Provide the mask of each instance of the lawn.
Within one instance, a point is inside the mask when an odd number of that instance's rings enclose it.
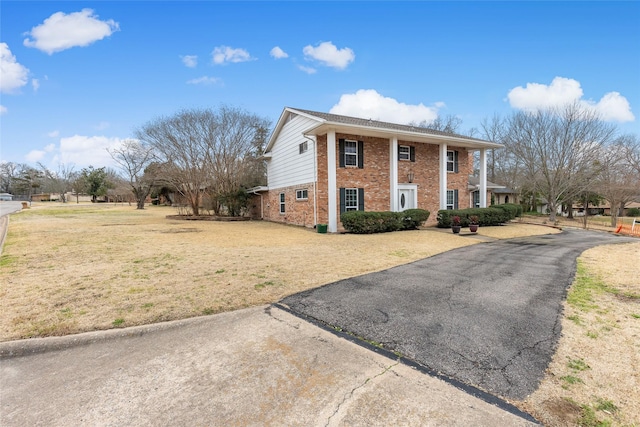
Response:
[[[59,335],[145,324],[210,314],[274,302],[288,295],[341,279],[406,263],[455,248],[480,242],[475,238],[454,235],[448,230],[427,229],[372,235],[320,234],[308,229],[259,221],[241,222],[183,221],[166,218],[176,213],[173,208],[152,206],[140,211],[129,205],[35,203],[32,208],[10,216],[9,230],[0,261],[0,341]],[[640,382],[640,285],[638,281],[640,261],[640,242],[631,244],[601,246],[585,252],[579,260],[580,270],[568,296],[558,350],[539,389],[523,402],[514,402],[550,426],[582,425],[637,425],[640,415],[637,386]],[[504,227],[481,227],[479,234],[487,237],[504,238],[560,232],[553,228],[514,222]]]

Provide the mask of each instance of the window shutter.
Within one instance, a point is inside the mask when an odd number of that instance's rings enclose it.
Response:
[[[415,148],[416,147],[412,146],[410,148],[410,160],[411,162],[415,162]]]
[[[458,189],[454,190],[454,208],[456,211],[459,207],[458,202]]]
[[[458,173],[458,156],[459,152],[457,150],[455,151],[454,152],[454,172],[457,173]],[[456,199],[457,201],[457,197],[456,195]]]
[[[364,188],[358,188],[358,210],[363,211],[364,211]]]
[[[339,139],[339,167],[344,168],[345,166],[345,140],[343,139]]]
[[[345,211],[345,201],[346,197],[345,192],[345,188],[341,188],[339,189],[340,201],[340,213],[344,213]]]
[[[358,155],[358,168],[363,168],[364,161],[363,158],[363,141],[358,141],[357,145]]]

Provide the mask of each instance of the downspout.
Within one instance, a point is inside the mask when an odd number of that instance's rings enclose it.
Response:
[[[314,149],[314,182],[313,203],[314,223],[314,227],[318,224],[317,214],[317,187],[318,183],[317,178],[317,145],[315,139],[312,138],[302,133],[302,136],[306,139],[312,142]]]

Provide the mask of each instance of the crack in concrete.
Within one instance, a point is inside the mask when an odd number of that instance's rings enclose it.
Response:
[[[392,369],[400,364],[399,360],[393,364],[388,366],[381,372],[370,378],[368,378],[361,384],[353,388],[350,392],[346,393],[343,399],[337,406],[335,410],[328,418],[325,427],[329,426],[333,417],[338,413],[340,409],[347,401],[351,399],[356,391],[366,386],[368,383],[385,374]]]

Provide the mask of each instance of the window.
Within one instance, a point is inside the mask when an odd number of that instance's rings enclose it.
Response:
[[[364,162],[364,156],[363,141],[359,141],[340,139],[339,142],[339,167],[343,168],[346,167],[354,167],[363,168]]]
[[[299,154],[301,154],[307,151],[308,149],[308,143],[309,142],[305,141],[299,144]]]
[[[474,191],[473,194],[473,207],[478,208],[480,207],[480,192],[478,191]]]
[[[410,160],[410,147],[408,146],[399,146],[399,150],[398,157],[399,160]]]
[[[453,172],[457,173],[458,171],[458,151],[447,151],[447,171],[449,172]]]
[[[340,188],[340,212],[342,213],[348,211],[364,210],[364,188]]]
[[[411,146],[405,146],[402,145],[398,146],[398,158],[399,160],[415,162],[415,147]]]
[[[301,190],[296,190],[296,200],[307,200],[308,198],[308,190],[306,189],[299,189]]]
[[[280,214],[284,214],[285,212],[285,193],[280,193],[279,195],[280,205],[279,210],[280,208]]]
[[[357,166],[357,141],[345,141],[345,166]]]
[[[447,190],[447,198],[446,209],[449,210],[458,209],[458,190]]]

